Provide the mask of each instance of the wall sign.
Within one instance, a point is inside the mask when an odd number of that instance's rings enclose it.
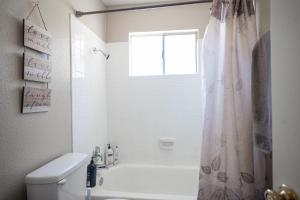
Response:
[[[31,87],[27,87],[25,86],[23,90],[23,100],[22,113],[29,113],[42,112],[46,112],[48,111],[51,104],[51,90],[49,89],[44,89]]]
[[[39,56],[31,53],[25,52],[24,55],[24,79],[27,80],[42,82],[46,82],[47,83],[51,81],[51,70],[52,70],[50,58],[49,56]]]
[[[24,19],[24,46],[28,47],[33,49],[50,55],[52,50],[52,38],[51,34],[47,31],[36,25],[35,25],[29,21]]]

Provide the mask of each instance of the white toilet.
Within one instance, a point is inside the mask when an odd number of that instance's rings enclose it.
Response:
[[[86,167],[88,163],[88,156],[84,154],[74,153],[69,153],[54,160],[27,175],[25,179],[27,191],[27,199],[30,200],[85,200],[86,182]]]

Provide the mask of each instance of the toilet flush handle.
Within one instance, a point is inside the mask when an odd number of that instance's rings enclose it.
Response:
[[[59,185],[64,185],[67,181],[67,179],[63,179],[61,180],[56,184]]]

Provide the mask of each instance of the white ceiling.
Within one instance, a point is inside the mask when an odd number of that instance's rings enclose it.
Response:
[[[102,0],[102,1],[105,5],[109,7],[110,6],[119,6],[124,5],[141,4],[158,3],[164,3],[172,1],[174,2],[174,0]],[[183,2],[190,1],[192,0],[178,0],[175,2]]]

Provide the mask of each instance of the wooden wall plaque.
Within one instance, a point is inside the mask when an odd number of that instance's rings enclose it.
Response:
[[[49,111],[49,108],[51,104],[51,90],[49,89],[44,89],[31,87],[27,87],[25,86],[23,90],[23,100],[22,113],[30,113],[41,112],[45,112]]]
[[[43,82],[47,83],[51,81],[51,72],[52,70],[50,58],[49,56],[39,56],[31,53],[25,52],[24,55],[24,75],[23,75],[25,80],[29,80],[34,81]]]
[[[52,50],[52,38],[51,34],[47,31],[36,25],[35,25],[29,21],[24,19],[24,46],[50,55]]]

